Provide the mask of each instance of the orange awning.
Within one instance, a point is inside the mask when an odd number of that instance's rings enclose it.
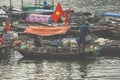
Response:
[[[40,36],[51,36],[59,34],[65,34],[68,30],[70,27],[71,26],[58,26],[60,27],[52,26],[30,26],[26,28],[24,32],[30,34],[32,34]]]

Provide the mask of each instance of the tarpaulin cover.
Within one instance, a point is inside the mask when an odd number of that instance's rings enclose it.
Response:
[[[30,26],[26,28],[24,32],[30,34],[32,34],[40,36],[51,36],[59,34],[65,34],[68,30],[70,27],[71,26],[58,26],[60,27],[52,26]]]
[[[26,18],[26,22],[35,23],[33,22],[40,23],[48,23],[49,19],[51,16],[52,15],[48,15],[36,14],[31,14]]]
[[[120,17],[120,13],[112,13],[108,12],[103,14],[105,16],[119,17]]]
[[[46,13],[51,12],[51,13],[55,10],[43,9],[35,9],[36,12],[41,13],[45,13],[48,12]]]

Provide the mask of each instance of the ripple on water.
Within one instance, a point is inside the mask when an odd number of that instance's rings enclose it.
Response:
[[[21,59],[19,62],[14,56],[10,56],[8,59],[0,60],[0,80],[90,80],[96,79],[94,80],[120,80],[120,58],[114,57],[115,58],[109,57],[103,57],[92,59],[87,58],[87,59],[68,60],[43,60],[39,59],[33,60],[27,60]]]

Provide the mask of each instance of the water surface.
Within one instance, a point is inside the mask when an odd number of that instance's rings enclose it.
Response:
[[[0,80],[120,80],[120,58],[118,57],[107,57],[91,58],[72,60],[56,60],[52,59],[47,60],[43,59],[19,59],[19,56],[21,55],[17,54],[17,55],[12,53],[11,56],[8,57],[3,59],[0,59]]]

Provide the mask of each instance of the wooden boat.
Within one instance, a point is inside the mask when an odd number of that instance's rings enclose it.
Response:
[[[5,10],[5,14],[1,14],[4,15],[6,15],[11,18],[12,21],[15,21],[18,20],[16,21],[25,20],[28,15],[31,14],[44,14],[48,15],[53,13],[54,9],[53,11],[53,6],[51,5],[49,5],[45,8],[47,8],[46,10],[42,4],[43,7],[40,7],[40,5],[38,6],[27,6],[22,4],[22,8],[21,6],[22,10],[14,9],[14,7],[10,6],[11,7],[3,6],[1,8],[4,12]]]
[[[8,59],[11,55],[11,53],[14,48],[15,47],[11,44],[13,43],[8,43],[0,45],[0,59]]]
[[[51,16],[51,20],[52,18],[50,25],[35,25],[27,27],[24,32],[28,34],[36,35],[41,36],[51,36],[59,34],[65,34],[70,28],[70,10],[71,9],[67,10],[65,17],[64,14],[64,12],[61,7],[60,3],[59,2],[55,10]],[[59,19],[62,17],[63,15],[65,18],[65,25],[64,23],[60,24],[58,24]],[[42,17],[42,20],[41,19],[42,23],[46,23],[46,21],[46,20],[47,20],[47,23],[48,21],[48,20],[50,16],[45,16],[47,17],[44,16],[44,18],[45,18],[47,19],[42,22],[43,19]],[[53,25],[54,23],[52,24],[52,21],[56,22],[55,23],[57,25]],[[41,17],[44,15],[42,15],[40,15],[42,16],[38,16]],[[56,13],[59,12],[58,14]]]
[[[42,49],[42,51],[40,50],[41,51],[37,50],[30,50],[27,48],[23,49],[17,48],[15,49],[20,52],[24,57],[33,58],[35,57],[36,59],[36,57],[41,58],[47,58],[45,59],[52,58],[52,59],[59,58],[61,59],[66,58],[78,58],[87,57],[91,56],[89,57],[100,56],[109,56],[113,55],[113,56],[117,55],[117,56],[119,55],[120,57],[119,49],[120,51],[120,47],[112,48],[106,47],[105,49],[104,47],[100,48],[100,51],[99,49],[91,50],[90,50],[83,52],[79,51],[79,48],[78,47],[74,48],[76,50],[70,50],[73,48],[69,47],[71,48],[62,47],[62,49],[66,50],[64,51],[58,51],[55,49],[48,51],[45,50],[47,49]],[[41,26],[43,25],[35,26],[30,26],[25,29],[24,33],[35,35],[44,37],[45,36],[52,36],[60,34],[60,35],[64,34],[70,29],[70,25],[68,24],[64,25],[52,26]],[[68,21],[70,20],[70,16],[67,15],[66,17],[67,19],[67,23],[71,23]],[[110,53],[112,52],[116,52],[114,51],[118,51],[118,53]],[[90,49],[90,47],[88,48]],[[58,47],[57,49],[59,49]]]
[[[120,46],[118,47],[114,47],[116,46],[112,47],[102,47],[100,51],[100,54],[97,56],[110,56],[115,57],[113,56],[120,57]]]
[[[2,55],[2,53],[6,53],[9,49],[13,48],[13,41],[11,40],[5,40],[4,38],[0,38],[0,52],[1,54],[0,55]],[[1,35],[3,36],[3,34],[0,34]],[[10,36],[6,36],[9,37],[10,39]]]
[[[17,48],[16,50],[19,52],[20,52],[20,55],[21,53],[24,57],[25,58],[34,58],[47,59],[61,59],[72,58],[70,59],[75,58],[77,58],[89,56],[95,56],[91,51],[85,52],[83,53],[79,51],[78,52],[74,51],[76,52],[70,51],[64,51],[58,52],[54,51],[46,52],[42,51],[44,52],[34,50],[24,49]]]
[[[48,10],[52,9],[50,10],[54,9],[54,1],[52,0],[52,2],[51,3],[53,4],[50,4],[48,3],[47,5],[47,0],[46,2],[45,0],[43,5],[40,0],[36,0],[34,1],[34,5],[25,5],[23,0],[21,0],[21,4],[22,6],[21,7],[23,11],[25,10],[29,11],[37,9],[50,9]]]
[[[44,47],[41,46],[40,48],[36,49],[29,48],[21,49],[20,47],[15,49],[17,50],[17,51],[25,57],[23,58],[29,58],[34,59],[32,58],[48,59],[75,59],[79,58],[77,59],[84,58],[89,58],[93,57],[91,58],[100,57],[120,57],[120,46],[119,42],[116,41],[116,43],[106,43],[106,44],[102,46],[92,43],[94,44],[89,44],[84,47],[85,52],[81,51],[82,49],[80,48],[83,48],[78,46],[74,47],[70,47],[70,44],[68,44],[66,48],[66,46],[63,45],[65,44],[59,46],[58,48],[59,44],[58,46],[53,46],[52,44]]]
[[[113,30],[109,31],[111,32],[113,36],[118,37],[120,37],[120,30]]]
[[[78,51],[70,51],[66,52],[68,51],[63,52],[65,51],[61,52],[54,52],[56,51],[50,52],[42,52],[34,50],[24,49],[19,49],[17,48],[16,50],[25,57],[23,58],[33,58],[48,59],[68,59],[68,58],[72,59],[90,57],[107,57],[105,56],[109,57],[107,56],[112,57],[120,57],[120,47],[102,47],[104,48],[89,51],[83,52],[85,53]]]
[[[10,43],[6,44],[0,45],[0,53],[8,52],[7,51],[11,46],[14,46],[10,44],[12,43]]]

